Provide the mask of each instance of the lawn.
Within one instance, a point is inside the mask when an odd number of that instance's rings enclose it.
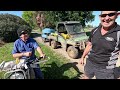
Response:
[[[50,48],[44,45],[40,44],[40,45],[47,56],[50,57],[49,61],[48,61],[45,63],[40,65],[42,71],[44,75],[44,78],[47,79],[77,79],[81,73],[79,71],[75,64],[77,63],[69,63],[69,60],[56,53]],[[2,60],[7,61],[14,60],[14,58],[12,56],[11,52],[13,47],[13,43],[9,43],[1,47],[0,48],[0,62],[4,61]],[[0,77],[1,79],[3,74],[1,72]],[[36,55],[38,56],[38,54],[36,51]]]

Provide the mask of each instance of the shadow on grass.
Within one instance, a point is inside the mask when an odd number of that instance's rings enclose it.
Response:
[[[78,62],[63,64],[63,65],[59,67],[54,61],[52,64],[46,64],[47,67],[43,67],[40,69],[44,69],[42,71],[44,75],[45,79],[78,79],[79,78],[81,74],[84,74],[80,72],[76,65],[77,63]],[[75,71],[76,72],[77,72],[76,75],[73,76],[75,77],[72,76],[72,78],[68,77],[68,76],[75,74],[73,71],[71,74],[70,71],[68,71],[71,67],[73,67]],[[67,71],[70,73],[68,74],[67,75],[66,77],[64,74],[64,72]]]
[[[41,34],[37,33],[31,33],[31,37],[30,35],[31,38],[41,37]]]

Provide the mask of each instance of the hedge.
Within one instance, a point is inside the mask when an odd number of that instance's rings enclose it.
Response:
[[[21,17],[9,14],[0,14],[0,40],[6,42],[13,42],[18,38],[17,31],[20,26],[25,25],[29,26],[30,28],[30,25],[21,18]]]

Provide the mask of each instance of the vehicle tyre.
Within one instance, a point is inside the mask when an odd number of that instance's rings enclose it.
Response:
[[[70,57],[74,59],[77,59],[79,55],[79,50],[73,46],[69,46],[67,50],[67,52]]]
[[[51,46],[53,49],[57,49],[57,42],[55,41],[51,41]]]
[[[42,42],[45,43],[46,42],[46,38],[42,38]]]
[[[8,78],[9,79],[25,79],[24,74],[20,72],[15,72],[11,74]]]

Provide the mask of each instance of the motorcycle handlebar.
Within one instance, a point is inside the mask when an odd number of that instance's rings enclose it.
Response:
[[[47,60],[51,58],[45,56],[44,58],[42,57],[38,57],[34,60],[30,60],[30,58],[28,58],[27,57],[26,62],[30,64],[38,63],[42,63],[47,61],[49,61]]]

